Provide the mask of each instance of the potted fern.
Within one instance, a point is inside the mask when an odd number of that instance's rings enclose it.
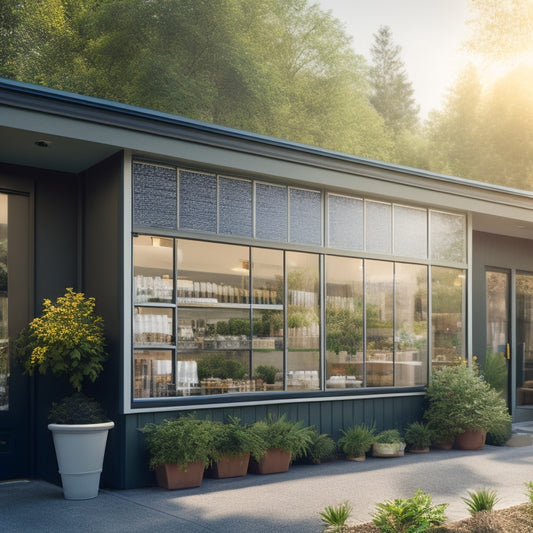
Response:
[[[360,461],[364,461],[366,458],[366,454],[371,448],[375,440],[375,429],[364,424],[359,424],[343,430],[341,429],[342,436],[339,438],[338,443],[339,448],[343,451],[347,460]]]
[[[429,452],[434,438],[435,432],[429,425],[419,421],[416,421],[407,426],[404,432],[404,436],[408,451],[412,453],[425,453]]]
[[[405,444],[400,433],[397,429],[391,429],[380,432],[376,435],[372,450],[372,457],[397,457],[404,456]]]
[[[43,374],[50,372],[57,376],[66,376],[75,391],[73,395],[53,404],[49,416],[49,429],[52,433],[65,499],[88,499],[97,497],[108,433],[115,425],[106,417],[99,403],[81,393],[83,384],[87,379],[94,382],[101,373],[106,358],[103,319],[94,312],[95,300],[68,287],[65,294],[52,303],[50,299],[44,299],[42,315],[33,319],[21,333],[15,343],[15,351],[26,372],[32,375],[36,370]]]

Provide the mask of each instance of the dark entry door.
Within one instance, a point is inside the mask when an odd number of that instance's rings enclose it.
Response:
[[[30,415],[29,380],[27,376],[23,375],[12,357],[12,344],[18,333],[27,323],[30,316],[31,279],[30,274],[30,195],[1,192],[0,188],[0,479],[9,479],[25,477],[31,475],[30,452]]]

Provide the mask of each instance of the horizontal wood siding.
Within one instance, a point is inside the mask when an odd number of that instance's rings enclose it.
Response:
[[[291,420],[302,421],[307,425],[314,425],[323,433],[329,433],[336,441],[340,435],[340,430],[359,423],[374,424],[377,430],[394,428],[403,429],[411,422],[420,419],[422,414],[423,395],[416,396],[402,396],[314,402],[304,402],[236,407],[224,407],[198,410],[167,412],[139,413],[125,416],[125,474],[122,488],[126,489],[152,485],[156,482],[153,473],[148,470],[148,460],[142,434],[139,430],[148,423],[159,423],[166,419],[173,418],[195,412],[198,417],[222,421],[231,415],[240,418],[243,423],[248,424],[266,417],[269,413],[277,417],[284,414]]]

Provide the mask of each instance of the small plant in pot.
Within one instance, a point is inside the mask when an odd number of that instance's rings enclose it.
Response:
[[[266,451],[263,442],[251,428],[250,426],[243,426],[238,418],[234,417],[229,417],[227,423],[217,422],[213,422],[212,426],[213,438],[213,448],[211,464],[207,471],[207,475],[218,478],[222,478],[237,477],[246,475],[248,469],[250,454],[260,455]]]
[[[375,457],[399,457],[404,455],[405,444],[400,433],[397,429],[389,429],[377,434],[373,446],[372,455]]]
[[[149,423],[142,429],[149,454],[149,468],[156,471],[156,479],[160,487],[170,489],[178,489],[196,487],[201,485],[205,468],[209,463],[214,454],[214,439],[213,422],[206,420],[200,420],[191,415],[165,421],[160,424]]]
[[[305,460],[314,464],[320,464],[324,461],[330,460],[335,456],[336,444],[329,434],[319,432],[316,427],[312,426],[311,441],[309,445],[307,453],[304,459]]]
[[[31,375],[37,370],[42,374],[49,372],[57,376],[67,377],[75,392],[73,396],[65,398],[51,407],[48,427],[52,432],[65,499],[88,499],[97,497],[108,431],[115,426],[105,415],[99,404],[81,393],[83,383],[87,380],[94,382],[103,370],[103,364],[106,358],[103,319],[95,313],[95,300],[68,287],[65,294],[52,303],[50,299],[44,299],[42,315],[33,319],[15,341],[15,352],[25,371]]]
[[[464,449],[478,449],[483,448],[487,432],[507,425],[512,421],[505,402],[497,391],[490,386],[478,373],[476,367],[470,367],[463,363],[459,365],[439,369],[434,372],[426,390],[427,407],[424,413],[424,418],[436,431],[436,441],[446,439],[453,444],[454,438],[457,447]],[[471,442],[464,442],[465,438]]]
[[[265,452],[253,453],[250,463],[250,469],[251,473],[266,474],[280,473],[288,471],[291,460],[306,456],[312,440],[313,427],[305,426],[302,421],[294,422],[287,420],[285,414],[278,418],[270,415],[263,420],[257,421],[251,426],[253,432],[262,440]]]
[[[407,426],[404,432],[404,438],[407,446],[407,450],[413,453],[422,453],[429,452],[435,435],[435,432],[429,425],[419,421],[416,421]]]
[[[360,424],[341,431],[342,435],[339,439],[337,444],[348,460],[361,461],[366,460],[366,454],[371,448],[375,440],[375,434],[376,432],[374,426],[370,427],[365,424]]]

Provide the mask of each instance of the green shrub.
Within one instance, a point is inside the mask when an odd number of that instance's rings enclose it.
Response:
[[[468,491],[469,498],[464,497],[463,500],[467,505],[469,512],[472,516],[481,511],[492,511],[496,503],[500,500],[497,496],[497,492],[495,490],[487,489],[483,489],[474,492]]]
[[[494,389],[500,393],[505,389],[507,377],[507,362],[503,354],[487,350],[485,361],[481,370],[481,374],[487,383],[489,383]]]
[[[109,421],[100,403],[93,399],[89,398],[82,393],[78,392],[68,397],[63,398],[59,403],[53,402],[48,418],[50,423],[63,424],[95,424]]]
[[[313,431],[311,434],[311,441],[308,448],[307,457],[312,463],[319,463],[323,460],[331,459],[334,456],[336,448],[336,442],[327,434],[323,433],[319,433],[317,429],[313,427]]]
[[[215,461],[219,460],[224,456],[234,456],[248,453],[259,456],[265,451],[263,442],[251,428],[251,426],[242,426],[239,419],[234,417],[229,417],[227,423],[217,422],[212,422],[213,450],[211,458]]]
[[[437,526],[443,523],[446,519],[445,510],[448,504],[431,505],[432,501],[431,496],[418,489],[412,498],[391,500],[378,504],[376,511],[373,515],[373,522],[379,529],[382,533],[423,533],[429,531],[433,526]]]
[[[533,509],[533,482],[529,481],[531,482],[526,482],[525,485],[527,489],[526,495],[527,495],[531,506]]]
[[[150,456],[149,465],[151,469],[164,464],[176,464],[185,469],[188,463],[201,461],[208,464],[214,453],[214,441],[213,422],[206,420],[199,420],[191,416],[185,416],[177,419],[165,420],[160,424],[149,423],[142,429]]]
[[[404,434],[405,441],[408,446],[413,449],[423,449],[432,445],[435,434],[435,431],[426,424],[416,421],[412,423],[405,429]]]
[[[380,432],[376,436],[374,441],[378,443],[389,444],[399,443],[403,441],[402,437],[400,433],[397,429],[391,429]]]
[[[254,374],[254,379],[261,379],[264,383],[269,384],[275,384],[275,377],[278,370],[275,366],[258,365],[255,369]]]
[[[341,431],[342,435],[338,441],[338,446],[347,457],[359,457],[365,455],[370,449],[375,440],[375,429],[364,424],[359,424]]]
[[[229,379],[242,380],[246,375],[248,371],[247,367],[238,361],[226,358],[224,355],[216,354],[203,359],[199,360],[197,365],[198,377],[201,380],[211,378]]]
[[[327,506],[320,514],[322,522],[327,526],[325,531],[334,532],[339,532],[343,530],[347,520],[348,520],[353,509],[353,507],[347,501],[337,506]]]
[[[294,422],[287,420],[285,414],[278,418],[269,415],[264,419],[256,422],[251,426],[252,430],[262,441],[264,445],[264,449],[279,448],[291,453],[293,459],[304,457],[308,452],[314,430],[314,427],[305,426],[302,421]],[[254,459],[259,459],[264,452],[260,454],[253,454]]]
[[[501,417],[494,421],[494,424],[490,431],[487,434],[486,439],[486,443],[490,445],[497,446],[504,446],[511,436],[512,432],[512,424],[511,417]]]

